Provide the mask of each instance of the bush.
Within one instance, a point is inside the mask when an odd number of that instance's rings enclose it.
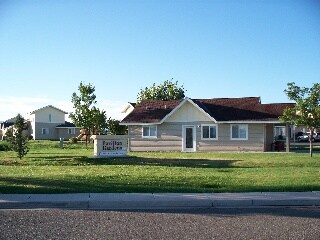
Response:
[[[73,137],[69,139],[69,142],[73,144],[76,144],[78,141],[79,140],[75,137]]]
[[[10,143],[9,143],[6,141],[1,141],[0,144],[0,151],[10,151],[11,149]]]

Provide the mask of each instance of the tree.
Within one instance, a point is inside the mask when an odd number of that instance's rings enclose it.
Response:
[[[137,96],[137,103],[139,103],[144,100],[172,100],[181,99],[185,97],[184,92],[185,94],[185,91],[183,85],[182,86],[178,86],[178,81],[174,82],[173,83],[173,79],[169,80],[165,80],[163,84],[159,84],[158,87],[154,82],[151,87],[147,87],[143,89],[140,89],[140,91]]]
[[[88,136],[93,133],[98,134],[106,127],[106,120],[107,118],[105,112],[94,106],[97,102],[96,99],[96,95],[94,94],[95,90],[94,86],[90,84],[87,85],[81,82],[78,88],[79,92],[80,92],[79,96],[75,93],[72,94],[72,102],[74,106],[74,112],[70,113],[69,117],[70,117],[74,124],[78,127],[80,127],[85,130],[86,140],[86,146],[88,141]]]
[[[15,122],[12,128],[9,129],[6,133],[6,139],[10,144],[11,149],[16,152],[20,160],[28,153],[29,149],[27,145],[28,141],[28,137],[27,135],[23,133],[23,131],[28,129],[28,126],[23,117],[19,114],[15,117]]]
[[[103,110],[99,110],[98,108],[94,107],[91,109],[92,117],[92,133],[95,134],[103,134],[105,133],[105,129],[108,127],[107,120],[106,112]]]
[[[320,84],[318,83],[315,84],[310,88],[296,86],[294,82],[287,83],[287,89],[284,91],[290,100],[292,100],[295,102],[295,106],[291,108],[286,108],[283,114],[280,118],[283,122],[287,122],[296,126],[306,126],[309,130],[310,154],[310,157],[312,157],[312,140],[315,129],[320,128]]]
[[[107,122],[108,134],[115,135],[123,135],[127,134],[127,126],[118,124],[121,122],[118,120],[117,120],[109,118]]]

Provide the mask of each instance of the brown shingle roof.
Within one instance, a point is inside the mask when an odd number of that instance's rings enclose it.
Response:
[[[277,120],[282,115],[283,111],[286,107],[293,107],[293,105],[289,103],[281,104],[283,103],[269,104],[261,104],[259,97],[247,97],[245,98],[229,98],[207,99],[198,99],[192,100],[197,104],[205,110],[209,114],[218,121],[240,121],[249,120],[254,121],[273,120]]]
[[[283,111],[286,107],[293,107],[295,104],[287,103],[263,104],[262,105],[259,97],[247,97],[243,98],[224,98],[202,99],[189,99],[192,101],[217,121],[262,121],[277,120],[282,115]],[[159,122],[181,103],[182,100],[160,101],[162,100],[148,100],[140,103],[127,117],[123,119],[122,123],[155,123]]]
[[[130,122],[139,123],[153,123],[161,121],[164,117],[172,111],[182,100],[172,100],[168,101],[154,100],[146,100],[139,103],[141,104],[136,105],[134,110],[127,116],[122,120],[122,123],[132,123]]]

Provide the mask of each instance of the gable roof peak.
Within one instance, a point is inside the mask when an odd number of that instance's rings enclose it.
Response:
[[[46,108],[52,108],[64,113],[64,114],[68,114],[69,113],[58,108],[53,106],[54,105],[48,105],[46,106],[45,106],[41,108],[35,110],[29,113],[32,114],[33,114],[37,112]]]

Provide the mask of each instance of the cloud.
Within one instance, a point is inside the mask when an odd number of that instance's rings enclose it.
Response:
[[[49,99],[44,97],[19,97],[5,96],[1,96],[0,99],[0,120],[2,120],[3,121],[16,116],[19,113],[24,117],[26,118],[30,112],[41,107],[48,105]]]
[[[106,99],[102,99],[104,100],[98,102],[98,107],[105,110],[108,118],[110,117],[114,119],[121,120],[125,117],[124,113],[121,113],[127,103],[128,102],[122,101],[115,101]]]
[[[56,107],[69,113],[73,111],[73,104],[69,101],[64,100],[60,99],[58,100],[45,97],[26,97],[24,96],[20,97],[4,96],[0,96],[0,121],[4,121],[13,117],[15,117],[19,112],[24,118],[28,118],[29,113],[35,110],[48,105],[52,105]],[[110,117],[114,119],[122,120],[125,115],[121,112],[127,102],[121,101],[115,101],[107,99],[103,100],[98,102],[97,107],[106,111],[107,117]],[[66,116],[66,120],[70,120],[67,115]]]

